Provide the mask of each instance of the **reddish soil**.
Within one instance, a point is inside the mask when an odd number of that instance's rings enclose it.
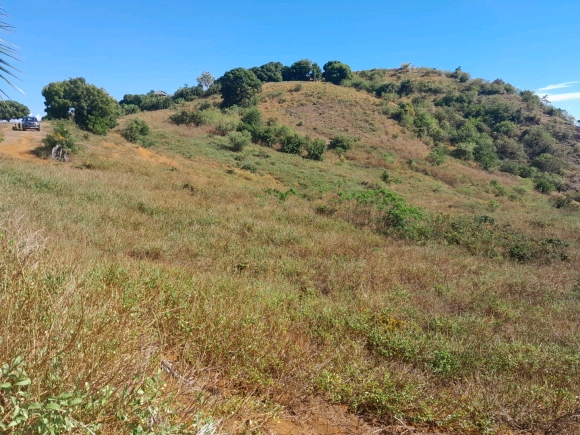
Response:
[[[3,139],[0,143],[0,154],[5,154],[18,159],[42,161],[31,152],[33,150],[41,145],[41,141],[47,133],[43,131],[27,130],[28,131],[12,130],[11,125],[1,126]]]

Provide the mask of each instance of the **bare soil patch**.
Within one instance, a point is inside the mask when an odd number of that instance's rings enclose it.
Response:
[[[12,130],[11,126],[2,126],[3,140],[0,144],[0,153],[2,153],[18,159],[29,160],[41,160],[31,152],[42,144],[41,142],[45,135],[44,131],[29,130],[25,131],[16,130]]]

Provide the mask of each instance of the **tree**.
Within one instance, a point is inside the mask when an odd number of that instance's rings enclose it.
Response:
[[[212,84],[214,83],[215,79],[211,73],[207,71],[204,71],[197,79],[198,84],[204,89],[209,89]]]
[[[87,83],[84,78],[80,77],[60,82],[53,82],[43,88],[42,94],[45,99],[46,112],[48,120],[73,118],[75,123],[81,128],[97,134],[105,135],[109,130],[117,125],[117,119],[121,112],[119,104],[103,89]]]
[[[10,121],[8,120],[13,119],[21,118],[29,114],[30,112],[28,107],[22,104],[12,100],[6,100],[0,104],[0,120]]]
[[[11,77],[17,78],[13,71],[18,71],[14,66],[9,63],[6,59],[18,60],[18,51],[4,40],[0,38],[0,78],[13,88],[20,91],[11,81]],[[13,27],[4,21],[0,21],[0,31],[10,31]],[[0,16],[7,16],[4,10],[0,6]],[[0,93],[8,98],[8,95],[0,88]]]
[[[177,100],[182,99],[186,101],[192,101],[204,95],[203,85],[199,84],[198,86],[194,87],[189,87],[186,83],[184,86],[179,88],[173,95],[173,100]]]
[[[294,63],[289,67],[284,67],[282,70],[283,81],[307,81],[311,79],[318,80],[322,77],[322,72],[318,64],[314,63],[308,59],[303,59]]]
[[[251,71],[255,73],[259,80],[263,82],[280,82],[283,80],[282,71],[284,67],[283,63],[277,62],[270,62],[258,67],[249,68]]]
[[[221,86],[220,92],[223,98],[223,106],[228,107],[234,105],[246,106],[253,105],[254,101],[254,97],[262,91],[262,83],[252,71],[242,68],[235,68],[225,73],[218,81]]]
[[[347,65],[338,61],[329,61],[323,66],[324,72],[322,73],[322,77],[326,81],[334,84],[339,85],[345,80],[351,79],[353,76],[351,68]]]

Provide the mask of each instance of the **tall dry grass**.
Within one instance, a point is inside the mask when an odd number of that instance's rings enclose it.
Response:
[[[252,433],[285,409],[292,409],[315,394],[385,426],[401,420],[410,426],[462,433],[534,432],[546,429],[559,417],[578,409],[579,329],[578,216],[551,207],[546,199],[531,192],[514,201],[490,191],[488,175],[470,178],[471,194],[438,184],[431,176],[408,169],[402,161],[388,167],[403,183],[388,186],[433,213],[466,203],[523,233],[569,241],[569,262],[523,264],[469,254],[465,249],[432,241],[421,244],[382,235],[353,225],[336,214],[316,212],[318,205],[329,205],[338,190],[364,190],[369,183],[379,183],[383,167],[371,168],[329,157],[325,162],[312,162],[251,146],[241,156],[220,147],[208,129],[171,130],[160,113],[141,115],[151,124],[156,144],[147,155],[112,134],[104,143],[90,138],[85,150],[69,165],[43,165],[6,159],[0,161],[1,232],[0,363],[9,363],[20,357],[26,362],[30,400],[45,403],[68,391],[83,400],[69,411],[81,433],[86,426],[96,433],[125,433],[141,429],[155,433],[197,433],[207,424],[219,425],[223,433]],[[240,168],[236,158],[260,163],[254,175]],[[493,212],[485,211],[486,203],[496,197],[501,207]],[[285,191],[293,187],[301,195],[275,196],[273,189]],[[377,156],[393,150],[377,142]],[[300,94],[319,84],[306,84]]]

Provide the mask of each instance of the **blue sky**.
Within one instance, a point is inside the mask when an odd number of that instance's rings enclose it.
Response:
[[[529,89],[548,96],[553,103],[580,119],[580,23],[580,1],[450,0],[360,1],[283,1],[217,0],[210,2],[175,0],[171,2],[122,0],[76,1],[9,0],[1,5],[9,15],[7,19],[16,29],[0,36],[19,47],[23,60],[16,65],[21,70],[19,86],[25,91],[25,96],[11,89],[8,95],[30,107],[33,114],[44,114],[42,87],[51,82],[82,76],[120,100],[127,93],[144,93],[154,89],[172,92],[185,83],[194,85],[200,73],[207,70],[217,77],[232,68],[258,66],[270,61],[279,61],[288,65],[299,59],[308,58],[322,64],[329,60],[341,60],[357,70],[381,67],[398,67],[402,62],[448,70],[460,67],[474,76],[490,80],[501,78],[521,89]]]

